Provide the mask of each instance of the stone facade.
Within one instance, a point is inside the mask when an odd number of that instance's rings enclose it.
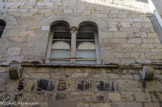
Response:
[[[142,1],[130,0],[116,0],[73,0],[69,1],[63,0],[16,0],[4,0],[6,1],[0,0],[0,18],[6,21],[7,25],[0,40],[0,62],[10,62],[14,60],[22,62],[23,61],[39,61],[43,63],[46,58],[46,48],[48,43],[49,33],[49,28],[51,23],[59,20],[63,20],[68,22],[72,26],[78,26],[82,22],[86,21],[90,21],[95,22],[98,26],[99,39],[100,43],[101,52],[101,56],[104,60],[103,59],[103,64],[107,64],[112,63],[121,64],[140,63],[144,64],[153,63],[161,63],[162,52],[162,48],[159,40],[153,28],[151,21],[149,17],[151,14],[147,2]]]
[[[39,67],[37,66],[33,67],[25,66],[23,72],[21,79],[17,80],[9,80],[7,69],[6,67],[1,67],[1,73],[0,71],[1,80],[0,84],[4,86],[0,88],[0,92],[1,90],[0,97],[1,101],[8,102],[12,102],[16,103],[16,107],[25,107],[20,103],[32,103],[40,107],[100,107],[157,107],[161,107],[162,97],[162,71],[159,67],[155,67],[154,74],[154,81],[142,81],[140,73],[142,72],[141,66],[127,67],[122,66],[118,67],[98,67],[94,68],[86,67],[76,67],[72,68],[66,67]],[[27,104],[27,107],[31,107],[32,104]]]
[[[3,107],[11,105],[14,107],[162,107],[162,72],[161,67],[162,59],[162,46],[150,19],[153,15],[146,0],[68,0],[0,0],[0,18],[6,22],[6,26],[0,39],[0,107]],[[97,24],[98,28],[99,43],[102,61],[102,65],[54,65],[45,63],[48,44],[50,26],[54,21],[62,20],[68,22],[71,28],[72,26],[78,27],[81,22],[90,21]],[[9,64],[13,61],[19,61],[22,65],[22,74],[20,79],[14,80],[10,79],[9,74]],[[141,74],[143,65],[149,65],[154,67],[154,80],[146,81],[141,79]]]

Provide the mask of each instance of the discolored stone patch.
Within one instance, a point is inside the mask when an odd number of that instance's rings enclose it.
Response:
[[[118,85],[114,85],[114,84],[113,80],[112,82],[106,82],[100,81],[99,83],[98,81],[97,87],[98,91],[113,91],[118,90]]]
[[[67,94],[63,93],[57,93],[55,99],[56,100],[63,100],[67,99]]]
[[[61,91],[67,90],[67,86],[65,85],[67,85],[66,81],[62,80],[59,80],[58,87],[58,89],[56,90]]]
[[[17,90],[18,89],[20,91],[24,89],[24,80],[20,80],[19,83]]]
[[[42,79],[41,79],[37,81],[37,90],[40,91],[44,90],[45,91],[53,91],[54,90],[54,86],[52,82],[53,81]]]
[[[81,81],[77,86],[78,91],[79,90],[83,90],[81,91],[87,90],[91,88],[92,88],[92,83],[87,81]]]

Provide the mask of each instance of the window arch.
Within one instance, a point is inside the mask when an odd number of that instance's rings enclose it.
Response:
[[[52,22],[50,29],[50,34],[49,38],[47,54],[47,58],[46,63],[61,63],[80,64],[101,64],[101,59],[99,59],[100,55],[99,47],[98,30],[97,24],[96,23],[87,21],[80,24],[79,23],[79,27],[73,26],[69,27],[71,26],[65,21],[57,21],[53,23]]]
[[[0,39],[2,36],[2,34],[5,28],[6,24],[6,22],[4,20],[0,19]]]
[[[76,57],[80,57],[82,58],[83,56],[83,59],[77,59],[76,62],[78,64],[100,64],[100,61],[95,59],[99,57],[99,55],[98,36],[98,29],[97,24],[96,24],[93,22],[85,21],[87,22],[82,22],[79,26],[76,42]]]
[[[50,34],[48,48],[47,53],[47,57],[50,59],[45,62],[50,63],[70,63],[70,59],[59,59],[60,58],[64,58],[68,57],[69,58],[70,56],[71,39],[70,28],[69,24],[65,21],[57,21],[53,23],[52,22],[50,29]]]

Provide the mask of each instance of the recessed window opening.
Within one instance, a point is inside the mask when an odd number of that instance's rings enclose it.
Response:
[[[56,21],[56,25],[55,23],[51,28],[52,37],[51,40],[48,40],[51,42],[50,57],[51,58],[62,58],[70,57],[71,37],[69,26],[67,22],[63,21],[58,21],[57,23]],[[50,62],[51,63],[70,63],[70,59],[66,59],[62,60],[63,59],[57,59],[53,60],[51,59]]]
[[[98,40],[97,33],[97,29],[96,25],[92,22],[85,22],[81,23],[78,31],[76,43],[76,57],[80,57],[84,59],[77,59],[76,62],[78,64],[97,64],[97,62],[96,58],[98,54],[96,50],[99,47],[97,46]]]
[[[48,45],[47,58],[46,62],[48,63],[65,64],[99,64],[101,63],[101,59],[97,59],[100,57],[99,52],[99,45],[97,25],[95,23],[91,22],[84,22],[79,25],[79,28],[75,26],[70,27],[68,23],[64,21],[58,21],[53,24],[52,25],[50,29],[49,43]]]
[[[6,24],[6,22],[5,21],[0,19],[0,39],[2,36],[2,34],[5,28]]]

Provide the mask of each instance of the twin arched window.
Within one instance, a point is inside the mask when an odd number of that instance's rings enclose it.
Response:
[[[6,25],[6,22],[0,19],[0,39],[2,36],[2,34]]]
[[[95,23],[91,22],[84,22],[80,24],[78,30],[76,27],[74,30],[72,26],[70,29],[70,25],[67,22],[63,21],[58,21],[54,23],[53,23],[50,29],[49,46],[48,44],[47,59],[48,57],[47,63],[65,63],[84,64],[98,64],[101,62],[95,58],[99,57],[98,35],[97,26]]]
[[[97,50],[95,49],[98,48],[97,43],[98,43],[97,28],[96,24],[92,22],[84,22],[80,24],[79,27],[77,35],[76,44],[77,49],[76,53],[76,57],[82,57],[87,59],[77,59],[76,62],[78,64],[97,64],[97,60],[94,58],[98,57],[96,55]]]
[[[49,38],[51,39],[48,41],[52,42],[49,44],[52,44],[50,50],[51,50],[50,54],[50,58],[65,58],[65,59],[55,60],[57,59],[53,60],[50,60],[50,63],[69,63],[70,61],[70,59],[66,59],[67,58],[71,57],[70,56],[71,44],[71,38],[70,27],[68,23],[64,21],[59,21],[55,23],[54,24],[51,28],[51,32],[52,30],[51,34],[53,35],[49,35],[53,38]]]

